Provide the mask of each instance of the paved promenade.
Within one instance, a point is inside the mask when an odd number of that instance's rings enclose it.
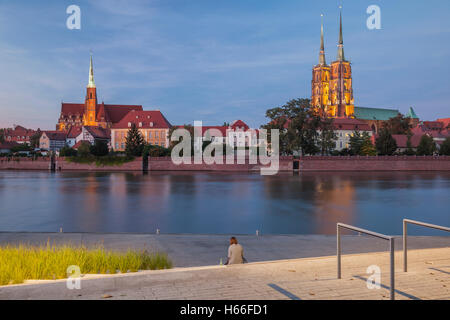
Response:
[[[80,290],[67,290],[65,280],[53,281],[45,281],[38,284],[29,284],[0,287],[0,299],[182,299],[186,300],[197,299],[225,299],[240,300],[263,299],[301,300],[322,299],[362,299],[366,300],[377,299],[389,299],[389,254],[385,252],[368,254],[344,255],[342,262],[343,270],[342,279],[336,280],[336,257],[311,258],[259,263],[252,263],[244,265],[183,268],[161,271],[148,271],[132,274],[105,276],[88,276],[83,278]],[[396,300],[450,299],[450,248],[439,248],[409,251],[409,273],[402,273],[402,255],[400,251],[396,253]],[[368,289],[366,283],[367,276],[366,270],[369,265],[378,265],[382,272],[382,285],[380,289]]]
[[[96,234],[66,233],[0,233],[0,245],[26,243],[37,245],[44,244],[48,241],[55,244],[65,244],[70,243],[77,246],[81,245],[92,247],[102,244],[106,249],[122,250],[133,249],[143,249],[166,252],[174,263],[174,267],[189,267],[219,265],[221,259],[225,262],[230,235],[169,235],[163,234],[159,235],[143,234]],[[244,247],[244,255],[249,262],[256,262],[315,257],[336,255],[336,236],[308,235],[265,235],[258,237],[250,235],[238,236],[238,240]],[[388,250],[388,245],[386,241],[364,236],[343,236],[342,244],[343,252],[347,254],[374,252],[380,252]],[[450,237],[408,237],[409,249],[416,249],[450,247]],[[396,249],[400,250],[402,246],[401,237],[396,239]]]

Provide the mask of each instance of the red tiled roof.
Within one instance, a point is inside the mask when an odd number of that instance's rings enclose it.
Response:
[[[396,141],[398,149],[399,148],[407,148],[408,135],[392,135],[392,136]],[[411,136],[411,147],[413,148],[417,148],[420,142],[422,135],[423,134],[416,134]]]
[[[4,129],[4,135],[9,136],[22,136],[29,137],[35,134],[36,132],[35,130],[31,129],[27,129],[22,126],[18,125],[13,129],[11,128]]]
[[[117,129],[125,129],[129,128],[129,123],[134,123],[137,128],[156,128],[156,129],[160,128],[167,129],[172,126],[159,110],[153,111],[138,111],[132,110],[125,115],[118,123],[113,124],[112,128]],[[139,125],[141,122],[141,126]]]
[[[80,135],[82,131],[82,127],[80,126],[71,126],[69,130],[67,136],[67,138],[75,138]]]
[[[61,114],[65,116],[72,115],[77,115],[75,114],[83,115],[85,106],[84,104],[70,103],[62,103],[61,108]]]
[[[44,131],[44,132],[50,140],[66,140],[67,134],[67,132],[63,131]]]
[[[446,128],[450,128],[450,118],[445,118],[441,119],[436,120],[440,122],[443,123],[445,129]]]
[[[423,121],[422,124],[423,125],[425,129],[432,130],[440,130],[444,128],[444,126],[442,122],[436,121]]]
[[[133,110],[136,111],[142,111],[143,109],[141,105],[109,105],[105,104],[104,107],[105,112],[106,116],[112,124],[120,122],[129,112]]]
[[[342,130],[361,131],[372,131],[369,125],[365,122],[356,119],[346,118],[334,118],[333,123],[335,130]]]
[[[246,123],[241,120],[235,120],[235,122],[234,120],[230,126],[231,127],[234,129],[237,127],[244,127],[244,130],[248,130],[249,128],[249,127]]]
[[[228,127],[224,126],[202,126],[202,136],[204,136],[205,132],[208,130],[213,130],[211,129],[217,130],[221,132],[222,136],[223,137],[227,136],[227,133]],[[198,128],[197,126],[196,129]]]
[[[97,121],[102,121],[116,123],[120,121],[126,114],[132,110],[142,111],[142,105],[110,105],[102,103],[97,105],[96,110],[97,111],[96,118]],[[80,117],[83,116],[85,109],[85,105],[77,103],[62,103],[61,108],[61,116],[64,117],[79,115]]]
[[[92,126],[87,126],[83,127],[95,138],[93,139],[110,139],[111,135],[110,131],[111,130],[100,127]]]

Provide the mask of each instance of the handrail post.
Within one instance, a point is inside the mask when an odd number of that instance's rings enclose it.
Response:
[[[403,220],[403,271],[406,272],[407,272],[407,224],[406,220]]]
[[[389,242],[390,244],[390,300],[395,300],[395,246],[395,240],[392,236]]]
[[[342,228],[353,231],[366,234],[374,237],[383,239],[389,241],[390,259],[390,299],[395,301],[395,237],[385,235],[356,227],[341,223],[337,223],[337,278],[341,280],[341,233],[340,229]]]
[[[403,268],[404,272],[407,272],[407,225],[408,223],[424,227],[443,231],[450,232],[450,228],[448,227],[441,226],[423,222],[407,219],[403,219],[403,264],[404,264]]]
[[[337,224],[337,278],[340,279],[341,279],[341,238],[339,224]]]

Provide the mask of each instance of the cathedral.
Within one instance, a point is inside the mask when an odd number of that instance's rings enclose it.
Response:
[[[113,124],[120,122],[130,111],[141,111],[143,110],[141,105],[110,105],[103,102],[98,104],[97,93],[94,77],[93,61],[91,55],[90,60],[89,79],[86,91],[85,103],[62,103],[60,116],[57,124],[56,129],[60,131],[68,131],[71,127],[92,126],[106,128],[111,128]]]
[[[347,123],[352,119],[361,121],[367,124],[373,133],[377,133],[383,126],[386,121],[399,115],[400,113],[398,109],[372,108],[355,106],[354,100],[352,78],[352,70],[351,63],[345,59],[344,49],[342,15],[341,10],[339,22],[339,34],[337,56],[336,60],[331,63],[331,65],[327,64],[325,55],[324,36],[323,17],[322,15],[321,34],[321,41],[319,57],[319,63],[313,67],[311,89],[312,87],[311,101],[311,105],[318,114],[336,119],[346,119]],[[406,116],[410,118],[413,124],[417,124],[419,120],[412,107]]]
[[[329,65],[326,62],[324,43],[323,20],[321,27],[321,44],[319,58],[319,63],[313,68],[312,91],[312,96],[311,101],[312,105],[318,113],[334,118],[354,118],[355,110],[352,85],[352,72],[350,62],[345,59],[344,50],[342,22],[342,14],[341,12],[337,59]]]

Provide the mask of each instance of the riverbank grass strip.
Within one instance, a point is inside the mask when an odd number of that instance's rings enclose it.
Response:
[[[27,280],[50,280],[63,279],[67,278],[67,268],[72,265],[80,267],[81,274],[108,274],[132,272],[136,272],[139,270],[156,270],[172,268],[172,263],[166,254],[162,253],[150,253],[146,251],[137,251],[117,252],[105,250],[102,246],[94,249],[88,249],[84,247],[74,247],[69,245],[61,246],[52,246],[48,244],[40,247],[23,245],[15,246],[11,245],[0,247],[0,285],[20,284]]]

